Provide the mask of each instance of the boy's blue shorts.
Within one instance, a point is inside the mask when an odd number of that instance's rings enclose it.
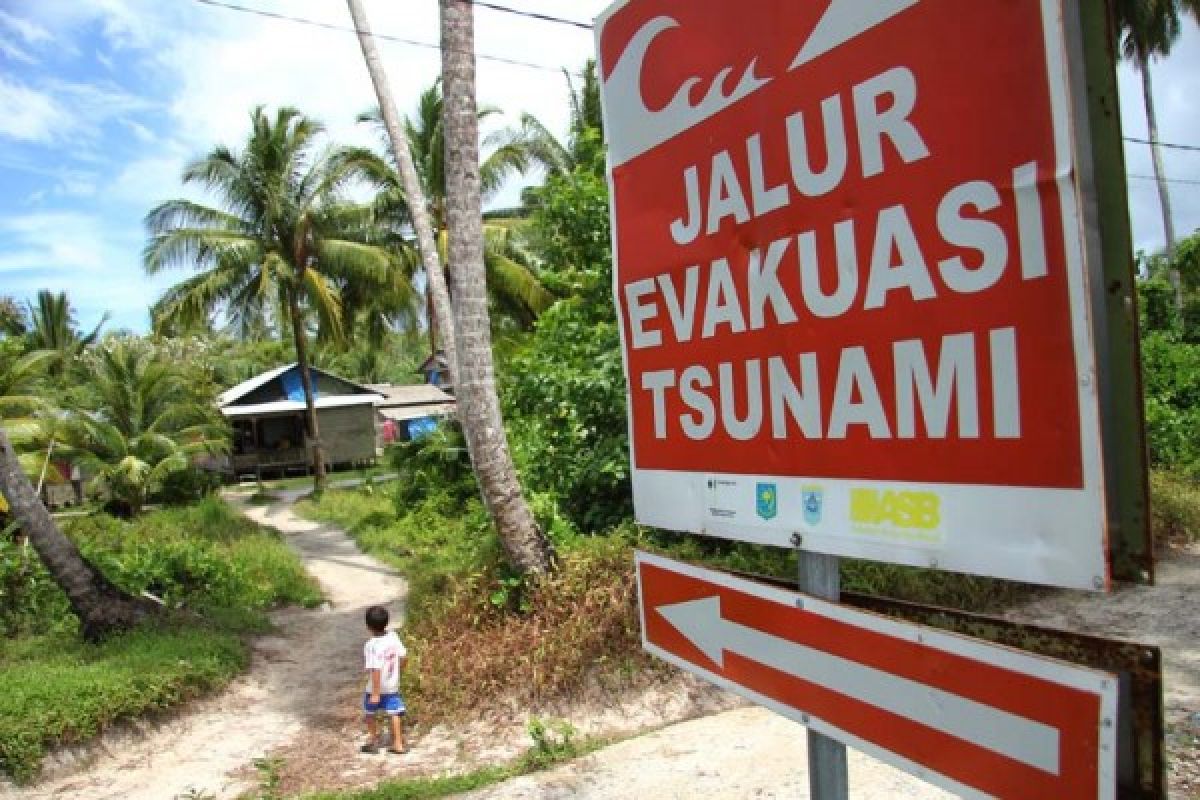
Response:
[[[381,694],[378,703],[370,703],[370,693],[364,693],[363,702],[363,709],[366,714],[372,714],[384,712],[390,715],[403,715],[406,711],[405,703],[402,697],[399,693]]]

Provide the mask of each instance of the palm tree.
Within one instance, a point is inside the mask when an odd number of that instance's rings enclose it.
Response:
[[[45,419],[38,416],[50,410],[50,404],[46,398],[43,380],[49,369],[59,359],[59,354],[48,350],[35,350],[11,359],[0,359],[0,427],[6,432],[19,455],[19,461],[27,474],[38,474],[45,468],[48,455],[32,451],[45,440]]]
[[[442,73],[445,90],[444,125],[449,271],[453,281],[459,373],[455,388],[472,462],[488,510],[494,522],[510,563],[520,572],[537,573],[551,569],[554,553],[547,536],[540,530],[524,498],[510,454],[495,387],[485,271],[480,168],[475,87],[473,7],[469,0],[441,0],[441,35]]]
[[[12,513],[50,574],[66,595],[75,614],[80,618],[82,635],[89,640],[98,640],[114,632],[130,628],[157,611],[158,607],[147,600],[129,596],[116,587],[82,557],[74,543],[58,529],[21,468],[4,429],[0,426],[0,489]]]
[[[493,141],[525,153],[531,164],[541,168],[548,176],[569,174],[578,168],[587,168],[601,174],[604,169],[603,129],[598,78],[595,59],[588,59],[578,74],[579,83],[577,87],[570,73],[564,70],[569,92],[570,112],[568,136],[564,143],[535,116],[527,113],[521,114],[519,127],[498,133]]]
[[[1169,192],[1163,167],[1150,68],[1151,59],[1167,56],[1181,32],[1180,12],[1190,13],[1200,20],[1200,0],[1116,0],[1114,8],[1121,52],[1124,58],[1132,62],[1142,77],[1142,89],[1154,170],[1157,184],[1163,221],[1167,256],[1170,261],[1176,239]],[[1182,315],[1184,300],[1182,283],[1178,270],[1171,269],[1168,276],[1174,292],[1177,310]]]
[[[151,238],[144,252],[144,268],[152,274],[169,267],[190,267],[200,271],[167,291],[154,308],[155,317],[179,317],[186,322],[205,318],[215,309],[223,309],[233,320],[272,320],[290,329],[306,402],[306,417],[316,492],[324,489],[325,469],[309,365],[310,325],[336,341],[343,336],[342,296],[347,287],[399,290],[403,279],[396,256],[387,248],[372,241],[363,223],[364,213],[341,200],[340,189],[357,174],[354,162],[315,147],[323,126],[292,108],[280,108],[272,121],[260,106],[251,111],[252,130],[241,152],[220,146],[185,168],[183,182],[200,184],[220,199],[223,209],[183,199],[169,201],[152,210],[145,219]]]
[[[511,318],[526,330],[556,299],[544,286],[532,269],[519,241],[519,224],[509,212],[498,212],[485,223],[485,264],[493,312]],[[404,131],[426,206],[440,262],[447,263],[446,212],[445,133],[443,121],[443,99],[440,81],[435,81],[419,98],[415,115],[404,119]],[[372,176],[378,191],[375,204],[380,219],[397,232],[407,231],[411,224],[411,209],[394,160],[381,159],[369,150],[357,150],[355,155],[364,171]],[[498,192],[509,176],[526,172],[534,158],[527,142],[508,132],[502,131],[484,141],[493,151],[478,167],[484,200]],[[382,124],[381,110],[377,109],[359,115],[359,121]],[[499,111],[495,107],[478,110],[477,119],[482,120]]]
[[[93,409],[68,416],[61,434],[83,463],[95,471],[97,487],[107,492],[113,505],[123,514],[136,515],[148,499],[173,474],[191,469],[195,456],[220,453],[227,448],[227,431],[210,398],[196,397],[175,364],[169,363],[127,342],[117,342],[95,350],[90,384],[95,400]]]
[[[84,349],[95,343],[103,326],[111,318],[107,311],[96,326],[88,334],[81,334],[77,328],[75,312],[70,303],[65,292],[54,293],[48,290],[39,290],[36,302],[27,304],[29,323],[28,338],[31,348],[49,351],[56,355],[50,367],[55,374],[62,375]]]

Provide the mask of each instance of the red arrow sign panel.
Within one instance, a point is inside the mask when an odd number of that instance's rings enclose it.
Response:
[[[984,642],[886,618],[640,552],[637,556],[644,648],[659,657],[889,763],[964,796],[1083,798],[1112,798],[1115,792],[1115,716],[1117,685],[1115,676]]]

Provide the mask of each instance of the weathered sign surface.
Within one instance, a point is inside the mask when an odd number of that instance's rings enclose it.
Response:
[[[1117,679],[1113,675],[853,609],[724,574],[639,552],[637,562],[644,646],[649,652],[825,734],[965,797],[1111,798],[1115,796]]]
[[[785,546],[798,531],[806,549],[1074,587],[1106,588],[1109,578],[1097,384],[1079,192],[1084,170],[1073,156],[1067,39],[1059,0],[845,0],[757,2],[626,0],[603,14],[597,25],[614,221],[615,281],[628,383],[635,505],[639,520],[650,525]]]

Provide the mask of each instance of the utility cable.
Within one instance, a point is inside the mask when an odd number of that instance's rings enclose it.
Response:
[[[1161,147],[1172,149],[1187,151],[1200,151],[1200,146],[1174,143],[1159,141],[1156,142],[1151,140],[1128,136],[1123,137],[1125,141],[1134,143],[1152,145],[1156,144]]]
[[[277,20],[281,20],[322,29],[359,35],[359,32],[352,26],[344,26],[241,5],[223,0],[194,0],[201,4]],[[476,58],[489,61],[554,73],[561,74],[561,68],[517,59],[480,53],[473,53]],[[438,44],[386,34],[372,32],[370,35],[377,40],[392,42],[439,51],[443,48]],[[526,16],[533,15],[514,11]]]

